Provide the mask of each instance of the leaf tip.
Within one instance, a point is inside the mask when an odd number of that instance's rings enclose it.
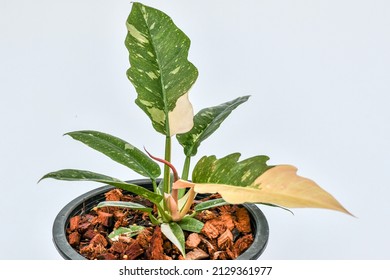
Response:
[[[51,177],[50,176],[51,173],[49,173],[45,175],[40,178],[37,182],[38,185],[42,180],[43,180]]]

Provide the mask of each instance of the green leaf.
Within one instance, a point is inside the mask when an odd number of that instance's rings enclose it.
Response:
[[[166,237],[168,239],[179,249],[183,256],[184,258],[185,256],[185,239],[184,234],[181,227],[176,223],[175,222],[171,222],[169,223],[165,223],[161,224],[161,230],[162,232]]]
[[[96,206],[97,208],[108,207],[113,207],[128,208],[136,210],[138,210],[146,212],[151,212],[153,209],[149,207],[147,207],[141,204],[127,201],[102,201]]]
[[[137,235],[146,227],[134,225],[132,225],[128,227],[120,227],[109,234],[108,237],[111,241],[117,241],[119,240],[119,236],[122,235],[129,237],[132,237]]]
[[[204,225],[204,223],[194,218],[190,217],[186,217],[181,220],[182,221],[177,222],[180,227],[184,230],[192,232],[200,233]]]
[[[116,187],[133,193],[141,196],[147,199],[153,203],[158,204],[162,200],[162,196],[154,193],[148,190],[143,187],[133,184],[124,182],[118,179],[104,175],[88,171],[82,170],[69,169],[65,169],[54,172],[49,173],[43,176],[39,181],[44,179],[49,178],[60,180],[71,181],[92,181],[106,184],[111,185]]]
[[[66,134],[77,140],[98,151],[101,152],[115,161],[128,167],[141,175],[155,180],[161,173],[160,166],[144,153],[132,145],[121,139],[108,134],[96,131],[87,130],[85,131],[79,131],[71,132]]]
[[[138,94],[136,103],[151,119],[153,127],[159,132],[168,136],[189,131],[193,125],[193,109],[188,100],[188,92],[198,77],[198,72],[194,65],[187,60],[190,44],[190,40],[173,22],[169,16],[159,10],[137,3],[133,3],[132,10],[127,20],[127,26],[128,32],[125,43],[129,53],[130,67],[127,72],[127,76],[134,86]]]
[[[266,156],[257,156],[246,159],[240,162],[238,161],[240,157],[240,153],[234,153],[218,160],[215,156],[206,156],[200,159],[194,168],[192,176],[193,183],[206,183],[223,184],[239,186],[250,186],[254,181],[254,180],[271,167],[265,163],[270,159]]]
[[[214,207],[221,206],[229,204],[222,198],[218,198],[220,199],[214,199],[202,202],[198,204],[194,207],[194,210],[198,212],[201,211],[209,209]]]
[[[153,213],[153,208],[147,207],[141,204],[136,203],[132,202],[122,201],[102,201],[96,206],[97,208],[108,207],[112,207],[127,208],[135,210],[137,210],[148,213],[150,219],[153,224],[158,225],[159,223],[157,219],[153,216],[152,211]]]
[[[183,146],[185,155],[188,156],[193,156],[197,154],[198,147],[200,146],[201,142],[206,139],[219,128],[222,122],[229,116],[232,111],[240,105],[248,100],[250,96],[243,96],[217,106],[204,109],[200,111],[195,115],[194,120],[194,125],[192,129],[188,132],[183,134],[179,134],[176,136],[180,144]]]

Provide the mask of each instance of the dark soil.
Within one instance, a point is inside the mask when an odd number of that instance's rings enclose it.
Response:
[[[67,231],[67,237],[71,246],[87,259],[102,259],[111,260],[115,259],[126,260],[141,260],[145,259],[156,260],[184,259],[178,249],[163,235],[159,226],[154,226],[150,221],[148,215],[140,211],[113,207],[104,207],[81,215],[71,217]],[[235,259],[249,247],[253,241],[249,215],[246,209],[239,205],[226,205],[206,210],[195,217],[205,223],[201,233],[184,232],[186,239],[186,259]],[[140,197],[124,194],[118,188],[105,193],[106,200],[115,201],[130,201],[139,203],[149,207],[154,207],[150,202]],[[118,241],[111,242],[108,236],[115,228],[128,226],[131,225],[141,225],[145,227],[136,237],[120,236]],[[196,202],[204,201],[208,199],[204,199]]]

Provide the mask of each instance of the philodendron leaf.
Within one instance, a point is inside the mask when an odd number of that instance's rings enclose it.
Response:
[[[200,111],[195,115],[194,120],[194,125],[192,129],[186,133],[182,134],[179,134],[176,136],[180,144],[183,146],[185,155],[188,156],[192,156],[196,155],[198,148],[202,142],[218,129],[223,121],[229,116],[232,111],[240,105],[248,100],[250,96],[243,96],[217,106],[204,109]]]
[[[198,204],[194,207],[194,210],[198,212],[201,211],[209,209],[214,207],[221,206],[229,204],[229,203],[224,200],[223,198],[218,198],[220,199],[214,199],[205,201]]]
[[[204,225],[204,223],[194,218],[190,217],[186,217],[181,220],[182,221],[177,222],[180,227],[184,230],[192,232],[200,233]]]
[[[194,187],[195,192],[200,193],[219,193],[223,199],[230,203],[234,204],[245,203],[266,203],[289,208],[301,208],[306,207],[331,209],[350,214],[334,197],[317,185],[314,181],[297,175],[295,167],[290,165],[280,165],[270,168],[266,168],[262,165],[250,164],[246,166],[249,168],[238,168],[246,161],[251,162],[253,158],[239,162],[234,162],[234,154],[219,160],[214,157],[204,158],[195,168],[193,176],[193,180],[195,184],[188,183],[190,187]],[[208,174],[210,177],[200,177],[200,174]],[[205,171],[204,168],[213,168],[209,171]],[[226,178],[222,175],[226,173]],[[238,160],[237,153],[235,158]]]
[[[111,135],[102,132],[87,130],[89,131],[78,131],[65,133],[74,139],[79,141],[96,150],[101,152],[115,161],[128,167],[141,175],[154,179],[161,175],[161,171],[159,165],[144,153],[132,145],[121,139]]]
[[[88,171],[83,170],[69,169],[65,169],[54,172],[49,173],[43,176],[40,181],[44,179],[49,178],[60,180],[71,181],[92,181],[106,184],[128,191],[141,196],[149,200],[153,203],[158,204],[162,200],[162,196],[150,191],[143,187],[133,184],[125,182],[115,178],[100,174]]]
[[[152,215],[153,208],[147,207],[141,204],[125,201],[101,201],[96,207],[96,208],[109,207],[130,208],[129,209],[137,210],[148,213],[150,219],[153,224],[158,225],[159,223],[157,219]]]
[[[97,208],[108,207],[113,207],[128,208],[136,210],[144,211],[145,212],[149,212],[153,211],[153,209],[149,207],[147,207],[141,204],[128,201],[102,201],[96,206]]]
[[[127,237],[132,237],[137,235],[146,227],[136,225],[132,225],[128,227],[120,227],[116,229],[108,235],[108,238],[112,241],[117,241],[119,240],[119,236],[123,235]]]
[[[197,68],[187,60],[190,43],[189,38],[176,26],[168,15],[156,9],[137,3],[133,3],[132,10],[127,20],[127,26],[128,32],[125,43],[128,50],[131,67],[127,71],[128,78],[133,84],[138,94],[136,103],[150,118],[155,129],[162,134],[170,136],[189,131],[193,125],[193,111],[192,106],[188,99],[188,92],[196,80],[198,75]]]
[[[175,222],[171,222],[169,223],[165,223],[161,224],[161,230],[164,235],[179,249],[183,256],[184,258],[185,256],[185,239],[184,234],[181,227],[176,223]]]
[[[194,168],[192,176],[193,183],[203,183],[226,184],[240,186],[248,186],[252,184],[256,178],[260,176],[264,172],[271,167],[265,163],[270,159],[266,156],[255,156],[239,162],[240,153],[234,153],[218,160],[215,156],[204,157],[200,159]]]

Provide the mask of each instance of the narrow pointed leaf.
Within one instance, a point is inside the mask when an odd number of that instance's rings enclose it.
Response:
[[[225,205],[230,204],[223,199],[224,198],[218,198],[220,199],[215,199],[202,202],[198,204],[194,207],[194,210],[198,212],[201,211],[206,210],[211,208]]]
[[[173,22],[169,16],[158,10],[138,3],[134,3],[126,24],[128,32],[125,43],[128,50],[131,67],[127,70],[127,76],[134,86],[138,94],[136,103],[151,119],[153,127],[159,132],[165,135],[171,136],[177,133],[183,133],[189,131],[193,125],[193,111],[192,106],[188,99],[188,93],[198,76],[197,68],[187,59],[190,45],[190,40]]]
[[[149,212],[153,211],[153,209],[149,207],[147,207],[141,204],[127,201],[102,201],[96,206],[97,208],[108,207],[115,207],[126,208],[143,211],[145,212]]]
[[[158,225],[159,223],[157,219],[152,215],[153,208],[147,207],[141,204],[125,201],[101,201],[95,208],[112,207],[127,208],[135,210],[137,210],[148,213],[150,219],[153,224]]]
[[[285,207],[284,207],[277,205],[266,203],[257,203],[260,205],[266,205],[266,206],[279,208],[288,212],[292,214],[293,216],[294,214],[295,213],[291,210]]]
[[[165,223],[161,224],[161,230],[164,235],[179,249],[183,256],[184,258],[185,256],[185,239],[184,234],[181,227],[176,223],[174,222],[170,222],[172,223]]]
[[[104,154],[119,163],[128,167],[143,176],[155,179],[160,176],[161,172],[159,165],[144,153],[132,145],[121,139],[108,134],[96,131],[86,130],[88,131],[78,131],[67,133],[71,137]]]
[[[129,237],[133,237],[139,234],[145,227],[142,226],[132,225],[128,227],[120,227],[109,234],[108,237],[110,240],[114,242],[119,240],[119,236],[123,235]]]
[[[137,185],[124,182],[118,179],[101,174],[83,170],[69,169],[65,169],[54,172],[49,173],[42,177],[40,181],[44,179],[49,178],[60,180],[71,181],[92,181],[107,184],[133,193],[141,196],[149,200],[153,203],[158,204],[162,200],[162,196],[154,193],[148,190],[143,187]]]
[[[250,96],[243,96],[217,106],[204,109],[200,111],[195,115],[194,120],[194,125],[192,129],[186,133],[182,134],[179,134],[176,136],[180,144],[183,146],[185,155],[188,156],[193,156],[197,154],[198,147],[200,146],[201,142],[206,139],[219,128],[223,121],[229,116],[232,111],[240,105],[248,100]]]
[[[213,193],[218,192],[228,202],[234,204],[247,202],[254,203],[265,203],[277,205],[290,208],[303,208],[305,207],[331,209],[350,214],[334,197],[317,185],[314,181],[297,175],[296,173],[297,169],[293,166],[289,165],[279,165],[268,170],[253,181],[254,182],[246,187],[222,184],[195,184],[194,190],[199,193]]]
[[[178,224],[183,230],[193,232],[200,233],[203,228],[204,224],[204,223],[194,218],[189,217],[185,217],[187,218],[182,219]]]

